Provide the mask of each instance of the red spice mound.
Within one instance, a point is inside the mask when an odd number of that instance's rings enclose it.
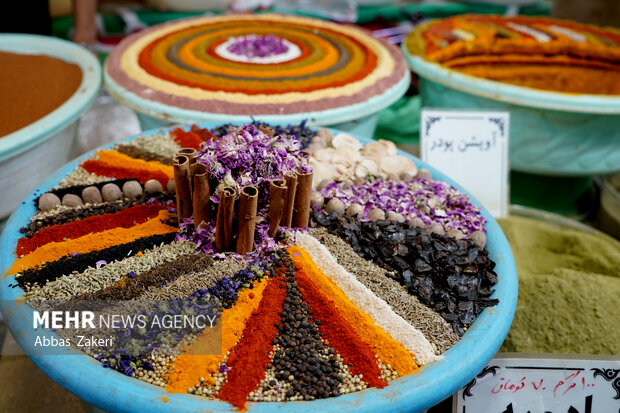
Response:
[[[30,55],[0,52],[0,137],[10,134],[32,123],[53,111],[71,97],[77,90],[82,80],[82,72],[78,66],[53,57],[41,55]]]
[[[340,313],[331,299],[327,297],[316,287],[311,279],[305,272],[303,266],[295,263],[296,274],[295,278],[304,301],[308,304],[315,318],[320,321],[319,330],[321,334],[335,350],[339,353],[354,375],[363,375],[363,379],[371,387],[383,388],[387,385],[386,381],[380,378],[381,374],[372,348],[362,340],[352,327]]]
[[[148,219],[156,217],[162,208],[162,204],[153,204],[151,205],[139,205],[131,207],[116,213],[89,217],[83,220],[70,222],[65,224],[48,227],[39,231],[32,237],[28,239],[24,238],[19,239],[16,251],[16,255],[25,255],[50,242],[61,242],[66,239],[75,239],[91,233],[96,233],[115,228],[129,228],[133,226],[147,221]]]
[[[272,346],[272,342],[278,332],[275,326],[281,319],[280,315],[286,295],[286,284],[282,277],[278,277],[270,280],[264,291],[262,299],[257,309],[251,315],[243,330],[241,338],[231,352],[226,364],[230,369],[228,380],[215,396],[230,403],[240,410],[245,410],[245,406],[247,395],[256,388],[259,383],[265,376],[265,371],[270,361],[269,352]]]
[[[132,167],[120,167],[112,166],[104,162],[96,160],[86,160],[81,166],[87,171],[102,176],[113,177],[118,179],[125,178],[134,178],[139,180],[142,184],[151,179],[157,179],[162,185],[165,188],[169,179],[163,172],[155,171],[149,171]]]
[[[218,136],[214,134],[207,128],[201,128],[197,126],[199,125],[193,124],[191,127],[191,131],[195,133],[204,141],[214,140],[218,140],[219,138]]]
[[[196,130],[185,131],[179,128],[171,131],[171,136],[175,142],[177,142],[181,147],[186,148],[200,149],[200,144],[204,142],[204,141]]]

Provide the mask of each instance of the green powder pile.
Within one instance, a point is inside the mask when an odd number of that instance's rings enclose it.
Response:
[[[615,174],[617,175],[612,176],[609,181],[611,184],[616,190],[616,191],[620,192],[620,174]]]
[[[510,243],[516,261],[519,280],[519,295],[516,313],[511,329],[500,351],[513,352],[531,352],[620,355],[620,243],[610,237],[562,227],[527,218],[513,216],[499,221]]]

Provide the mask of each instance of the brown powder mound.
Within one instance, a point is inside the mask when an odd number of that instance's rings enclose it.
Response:
[[[40,55],[27,55],[4,52],[0,52],[0,138],[24,127],[53,111],[72,96],[78,88],[82,80],[82,72],[78,66],[52,57]]]

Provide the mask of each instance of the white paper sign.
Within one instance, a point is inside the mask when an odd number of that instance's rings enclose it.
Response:
[[[517,354],[495,358],[466,386],[457,393],[454,410],[457,413],[620,413],[620,357],[594,357],[583,356],[556,358],[552,355],[543,355],[554,358],[524,357],[509,357]]]
[[[471,193],[477,200],[485,206],[494,217],[505,217],[508,211],[508,169],[509,112],[443,110],[423,109],[421,114],[420,131],[420,139],[422,160],[449,176]]]

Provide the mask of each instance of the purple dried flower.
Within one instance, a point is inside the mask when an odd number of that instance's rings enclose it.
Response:
[[[437,222],[443,225],[445,229],[457,229],[468,235],[476,230],[487,231],[484,227],[486,219],[480,215],[480,209],[472,204],[467,196],[445,182],[422,178],[417,178],[408,183],[383,180],[367,181],[359,185],[354,185],[347,189],[342,188],[339,183],[332,183],[328,185],[321,191],[326,202],[333,198],[338,198],[347,205],[354,203],[361,204],[364,208],[363,220],[369,220],[368,213],[374,208],[379,208],[387,212],[392,211],[399,213],[408,219],[419,218],[427,225]]]
[[[229,52],[251,58],[256,57],[267,57],[284,53],[286,53],[289,49],[282,39],[271,34],[267,35],[259,35],[251,34],[246,36],[236,37],[232,43],[226,48]]]

